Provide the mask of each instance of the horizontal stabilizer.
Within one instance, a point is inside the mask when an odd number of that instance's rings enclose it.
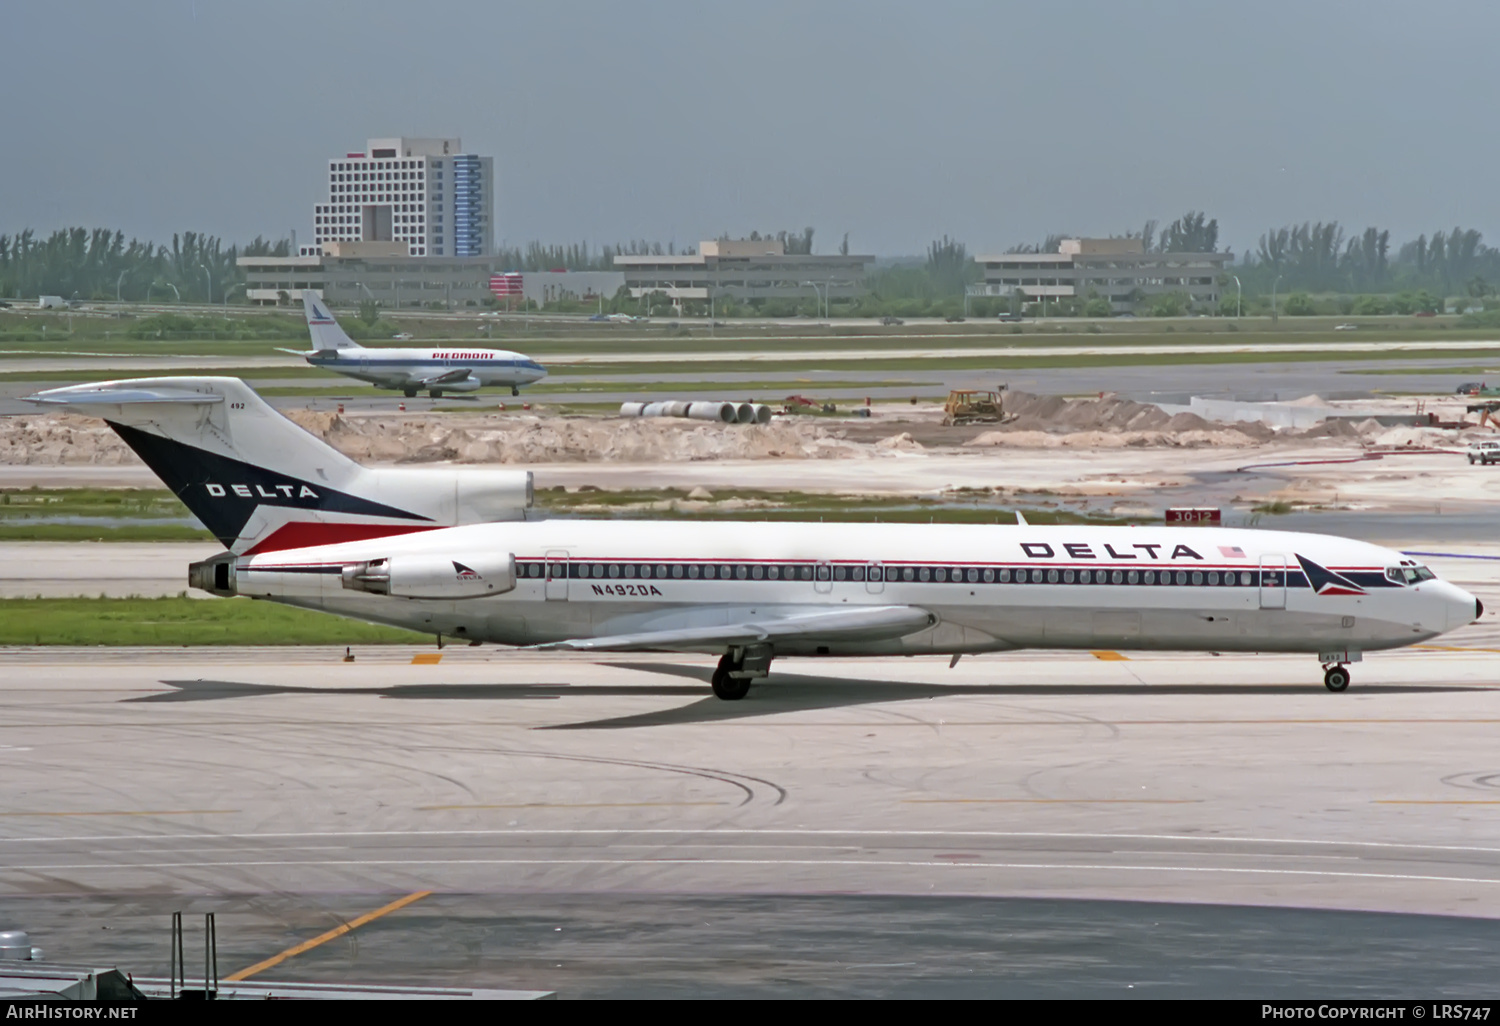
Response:
[[[598,651],[666,650],[755,644],[783,640],[831,641],[877,640],[902,637],[931,626],[937,620],[928,610],[912,606],[879,606],[822,610],[735,624],[670,629],[592,638],[571,639],[532,647],[542,650]]]
[[[25,397],[24,401],[44,406],[93,408],[102,405],[154,403],[216,404],[224,402],[224,395],[185,388],[164,386],[152,387],[139,387],[137,383],[129,380],[56,388]]]

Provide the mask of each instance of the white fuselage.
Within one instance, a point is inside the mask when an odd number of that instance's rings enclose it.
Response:
[[[526,355],[505,350],[475,349],[456,345],[448,348],[372,348],[354,347],[316,352],[305,357],[310,364],[383,387],[395,389],[435,389],[447,392],[475,391],[487,387],[517,388],[540,380],[548,374],[543,367]]]
[[[741,522],[553,520],[446,528],[387,538],[244,556],[235,565],[236,592],[442,635],[520,645],[771,619],[820,609],[909,604],[935,614],[933,625],[898,639],[823,644],[806,639],[776,644],[776,655],[960,654],[1030,647],[1341,653],[1395,648],[1423,641],[1473,621],[1480,609],[1472,595],[1431,576],[1413,581],[1415,562],[1389,549],[1331,536],[1212,528],[832,524]],[[517,585],[505,594],[458,600],[409,599],[349,590],[339,571],[359,561],[422,553],[458,561],[509,553],[515,557]],[[722,650],[722,646],[679,645],[683,651]]]

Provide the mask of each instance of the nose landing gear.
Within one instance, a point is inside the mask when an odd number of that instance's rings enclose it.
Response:
[[[1350,674],[1347,668],[1342,665],[1325,667],[1324,685],[1329,691],[1337,693],[1345,690],[1350,682]]]
[[[1351,679],[1347,664],[1362,661],[1362,652],[1356,649],[1347,649],[1319,653],[1319,660],[1325,670],[1324,685],[1331,692],[1341,692],[1347,689]],[[1353,621],[1347,621],[1346,627]]]

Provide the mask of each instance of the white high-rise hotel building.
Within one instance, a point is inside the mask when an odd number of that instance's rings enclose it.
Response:
[[[493,158],[462,153],[461,139],[384,138],[368,140],[366,153],[352,153],[329,161],[329,198],[314,207],[314,238],[319,247],[332,242],[404,242],[411,256],[477,257],[491,254],[494,239]]]

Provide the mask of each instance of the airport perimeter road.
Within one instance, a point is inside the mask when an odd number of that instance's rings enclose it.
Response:
[[[13,650],[0,657],[0,898],[88,895],[509,893],[882,894],[1098,898],[1373,909],[1500,917],[1500,772],[1493,741],[1500,718],[1500,667],[1489,648],[1453,647],[1370,657],[1345,695],[1325,693],[1315,659],[1026,654],[966,660],[951,672],[941,660],[786,661],[742,703],[721,703],[707,692],[708,659],[660,656],[610,660],[450,648],[438,664],[413,665],[411,649],[364,650],[349,664],[335,650]]]

